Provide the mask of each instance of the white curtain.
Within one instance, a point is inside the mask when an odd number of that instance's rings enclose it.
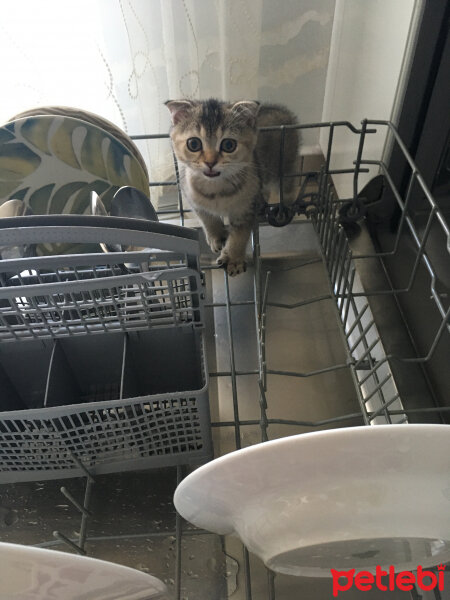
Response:
[[[215,97],[228,100],[247,98],[286,104],[294,111],[302,122],[321,121],[335,0],[162,0],[1,0],[0,5],[0,35],[2,95],[0,118],[3,122],[17,112],[44,104],[68,105],[93,111],[113,121],[131,135],[166,133],[169,127],[168,111],[163,105],[164,100],[182,97],[198,98]],[[148,161],[152,180],[162,181],[173,177],[168,143],[151,141],[138,143],[144,157]],[[303,138],[302,153],[314,152],[318,144],[317,132],[306,132]],[[161,194],[164,205],[171,202],[168,188],[155,189],[154,200]]]

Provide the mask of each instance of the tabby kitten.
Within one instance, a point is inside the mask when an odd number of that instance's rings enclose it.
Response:
[[[171,137],[174,151],[179,163],[182,191],[202,223],[208,244],[214,252],[219,254],[217,263],[225,267],[229,275],[234,276],[246,270],[245,253],[247,244],[260,203],[269,199],[270,186],[278,180],[280,157],[280,131],[257,133],[260,126],[296,124],[296,117],[285,107],[249,101],[241,101],[231,104],[212,99],[204,101],[178,100],[165,102],[172,116]],[[298,132],[286,129],[283,173],[294,173],[298,147]],[[286,178],[282,186],[286,203],[292,203],[295,199],[294,178]],[[227,227],[223,220],[229,221]]]

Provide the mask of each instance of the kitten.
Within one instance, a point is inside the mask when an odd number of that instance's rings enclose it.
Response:
[[[229,275],[233,276],[245,271],[245,250],[261,202],[268,201],[271,185],[279,179],[281,131],[258,133],[258,127],[293,124],[297,122],[295,116],[285,107],[249,101],[241,101],[231,104],[212,99],[204,101],[178,100],[165,102],[171,113],[172,123],[170,134],[175,154],[179,163],[182,194],[189,202],[202,223],[208,244],[214,252],[219,254],[217,263],[225,267]],[[298,147],[298,132],[294,129],[286,130],[283,173],[294,173]],[[285,178],[283,184],[285,203],[293,203],[296,194],[294,178]],[[225,226],[224,219],[228,219],[229,227]]]

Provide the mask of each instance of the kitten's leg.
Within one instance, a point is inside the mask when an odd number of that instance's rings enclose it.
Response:
[[[217,261],[219,265],[225,266],[229,275],[232,276],[242,273],[246,270],[245,253],[248,241],[252,228],[252,223],[236,223],[230,222],[229,235],[226,243]]]
[[[204,211],[196,209],[195,211],[200,220],[204,230],[207,242],[211,249],[215,253],[220,253],[224,246],[227,238],[227,231],[221,219]]]

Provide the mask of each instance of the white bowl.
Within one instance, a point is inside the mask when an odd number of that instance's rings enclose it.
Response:
[[[236,533],[252,553],[259,556],[270,569],[287,574],[311,576],[330,576],[330,568],[374,571],[376,566],[395,566],[397,570],[414,570],[419,565],[425,568],[450,561],[450,425],[379,425],[321,431],[274,440],[225,455],[199,468],[183,480],[175,492],[174,502],[179,513],[196,526],[221,534]]]
[[[81,556],[39,548],[14,544],[0,543],[0,600],[158,600],[167,599],[167,591],[165,585],[156,578],[136,570],[116,564]]]

